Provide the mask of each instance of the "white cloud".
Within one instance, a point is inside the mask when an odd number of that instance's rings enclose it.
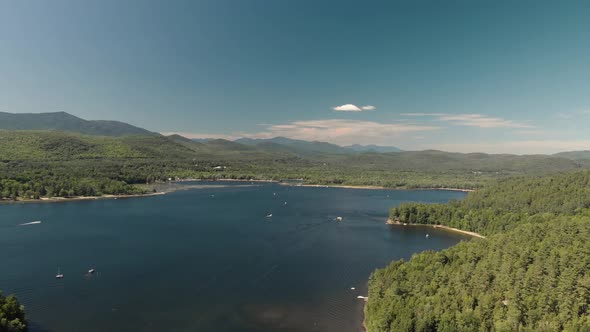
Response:
[[[466,143],[418,143],[422,140],[428,138],[422,134],[438,130],[440,127],[395,123],[386,124],[367,121],[359,121],[335,119],[331,120],[296,121],[285,124],[270,125],[263,131],[256,133],[234,133],[227,135],[199,133],[173,132],[161,133],[165,135],[178,134],[188,138],[221,138],[231,140],[243,137],[256,138],[270,138],[281,136],[295,139],[324,141],[342,145],[359,144],[374,144],[388,146],[400,146],[408,150],[417,150],[434,149],[452,152],[470,153],[474,152],[523,154],[551,154],[565,151],[590,150],[590,140],[569,140],[551,139],[547,140],[539,139],[490,142]]]
[[[447,114],[445,113],[402,113],[399,115],[403,116],[420,117],[434,117],[443,116]]]
[[[355,112],[360,112],[363,110],[357,106],[353,104],[345,104],[339,106],[333,107],[333,110],[336,111]]]
[[[362,106],[361,108],[362,110],[371,111],[376,109],[376,107],[372,105],[365,105],[367,106]]]
[[[560,119],[564,119],[568,120],[572,118],[573,116],[573,114],[571,113],[557,112],[559,113],[555,113],[554,116]]]
[[[520,129],[522,130],[517,130],[513,132],[516,134],[526,136],[543,136],[547,137],[549,132],[550,131],[538,129]]]
[[[481,114],[461,114],[439,113],[402,113],[401,116],[422,117],[434,117],[440,121],[449,122],[455,125],[485,128],[535,128],[532,125],[524,123],[519,123],[514,121],[501,118],[492,117]]]
[[[589,115],[590,115],[590,110],[588,109],[581,109],[576,111],[568,112],[558,112],[554,114],[554,116],[561,119],[565,119],[567,120],[575,118],[579,116],[581,116],[585,117]]]
[[[344,145],[357,143],[362,144],[387,144],[392,145],[397,143],[401,137],[408,133],[417,132],[422,132],[438,130],[439,128],[435,126],[428,126],[403,123],[381,123],[369,121],[362,121],[338,119],[330,119],[328,120],[294,121],[286,124],[272,125],[267,127],[265,131],[253,134],[242,134],[246,137],[259,138],[269,138],[279,136],[289,137],[294,139],[327,141],[333,143]]]
[[[338,106],[331,108],[335,111],[352,112],[372,111],[376,109],[376,107],[372,105],[367,105],[359,107],[359,106],[352,104],[345,104],[343,105]]]
[[[436,126],[417,125],[408,123],[381,123],[370,121],[362,121],[339,119],[329,119],[325,120],[295,121],[282,124],[277,124],[265,125],[264,130],[255,133],[241,132],[236,132],[226,135],[199,133],[191,133],[181,132],[175,133],[188,138],[215,138],[234,139],[242,137],[255,138],[271,138],[279,136],[310,141],[323,141],[342,145],[359,144],[398,145],[403,141],[407,142],[412,140],[412,136],[408,136],[409,133],[421,133],[438,130],[440,128]],[[169,132],[161,134],[167,135],[174,134]]]

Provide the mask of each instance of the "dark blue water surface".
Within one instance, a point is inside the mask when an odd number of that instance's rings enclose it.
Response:
[[[33,331],[96,332],[115,331],[234,331],[255,332],[278,331],[360,331],[363,302],[355,297],[368,293],[366,283],[371,272],[396,260],[427,249],[439,250],[453,245],[466,237],[430,228],[390,226],[384,224],[389,208],[405,201],[443,202],[464,197],[464,193],[445,191],[406,191],[295,187],[267,184],[245,187],[241,183],[222,188],[194,189],[146,198],[50,203],[0,204],[0,288],[7,294],[16,294],[26,307]],[[66,277],[61,280],[54,279],[58,266]],[[42,224],[27,226],[16,225],[41,219]],[[85,275],[90,268],[96,268],[94,276]],[[338,216],[344,217],[342,222],[333,221]],[[272,212],[273,218],[264,217]]]

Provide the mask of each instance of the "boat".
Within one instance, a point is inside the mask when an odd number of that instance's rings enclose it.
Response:
[[[430,237],[429,236],[429,234],[426,234],[426,238]]]
[[[31,225],[41,224],[43,222],[41,221],[31,221],[33,222],[29,222],[20,224],[20,226],[24,226]]]
[[[57,279],[63,279],[64,277],[65,276],[61,273],[59,268],[58,267],[58,271],[55,277]]]
[[[95,271],[95,269],[91,268],[93,269],[88,270],[88,274],[93,274]]]
[[[271,214],[273,213],[269,214],[265,217],[267,218],[271,218],[273,215]]]
[[[341,221],[344,219],[342,217],[338,216],[338,218],[337,216],[335,220],[337,221]]]

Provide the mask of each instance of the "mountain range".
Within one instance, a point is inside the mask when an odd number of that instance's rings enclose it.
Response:
[[[104,136],[119,136],[142,135],[157,135],[159,134],[122,122],[115,121],[93,120],[91,121],[82,119],[65,112],[39,113],[12,113],[0,112],[0,129],[11,130],[53,130],[79,133],[87,135]]]
[[[361,158],[378,160],[385,158],[377,155],[386,154],[392,154],[401,159],[405,159],[411,156],[413,160],[445,157],[461,155],[439,151],[406,152],[393,146],[362,145],[358,144],[343,146],[325,142],[299,140],[282,137],[277,137],[266,139],[241,138],[234,141],[207,138],[197,139],[191,139],[176,135],[170,135],[169,139],[193,151],[213,155],[221,153],[229,153],[234,157],[239,158],[240,154],[247,155],[262,155],[293,156],[305,158],[323,158],[328,155],[345,156],[365,155]],[[0,130],[41,130],[60,131],[93,136],[109,136],[113,137],[132,136],[162,136],[157,133],[119,121],[93,120],[85,120],[65,112],[39,113],[12,113],[0,112]],[[584,162],[590,161],[590,151],[569,151],[551,155],[556,158]],[[489,156],[500,156],[481,153],[479,154],[462,154],[471,158],[484,160]],[[378,156],[368,157],[372,155]]]

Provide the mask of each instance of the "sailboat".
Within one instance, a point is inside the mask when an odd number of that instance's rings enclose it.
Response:
[[[58,267],[58,271],[55,277],[57,279],[63,279],[64,277],[65,276],[61,273],[59,268]]]

